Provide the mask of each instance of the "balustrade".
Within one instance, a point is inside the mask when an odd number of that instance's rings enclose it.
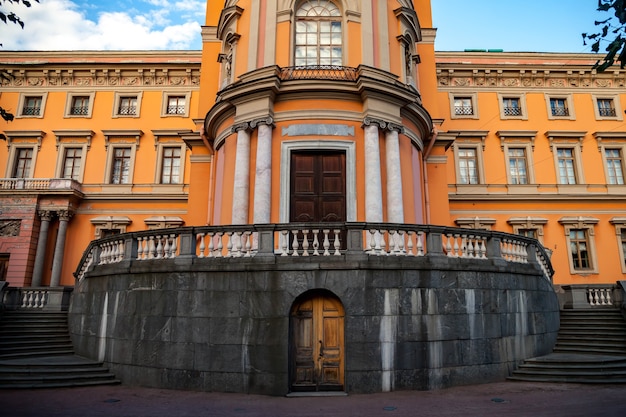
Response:
[[[22,303],[21,308],[34,309],[42,309],[46,306],[48,298],[48,291],[43,289],[34,289],[30,290],[22,290]]]
[[[542,247],[526,237],[490,231],[431,226],[384,223],[295,223],[289,224],[212,226],[154,230],[123,234],[94,241],[83,256],[75,275],[80,280],[91,267],[129,261],[142,261],[170,259],[182,256],[204,258],[248,258],[257,256],[304,257],[339,257],[346,254],[359,252],[372,256],[401,256],[408,257],[445,256],[452,258],[483,260],[498,259],[514,263],[537,262],[546,277],[550,279],[552,271],[548,255]],[[602,295],[598,294],[598,302],[603,302]],[[528,256],[531,247],[533,257]]]
[[[613,290],[613,287],[605,287],[601,288],[587,288],[587,300],[591,306],[612,306],[613,302],[611,298],[611,294]]]

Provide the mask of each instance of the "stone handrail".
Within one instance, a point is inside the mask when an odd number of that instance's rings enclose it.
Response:
[[[371,256],[401,256],[408,257],[441,256],[452,258],[488,259],[514,263],[534,263],[541,269],[547,279],[551,280],[553,272],[547,252],[535,239],[500,232],[424,225],[384,223],[342,223],[303,223],[188,227],[142,231],[122,234],[92,241],[85,252],[74,275],[79,282],[87,271],[98,265],[116,264],[122,262],[138,262],[186,257],[209,258],[233,258],[266,256],[287,257],[333,257],[359,253]]]
[[[0,191],[13,190],[27,190],[46,191],[50,190],[59,191],[76,191],[81,192],[81,184],[73,179],[55,178],[0,178]]]
[[[66,311],[69,306],[70,295],[73,290],[73,287],[9,287],[5,289],[2,299],[2,303],[5,310],[38,310],[61,311]]]

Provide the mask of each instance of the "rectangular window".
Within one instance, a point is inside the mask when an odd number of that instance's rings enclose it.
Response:
[[[517,234],[523,236],[531,238],[537,239],[538,236],[537,229],[521,228],[519,230],[518,228]]]
[[[124,147],[114,148],[114,152],[112,162],[110,184],[129,184],[129,177],[131,157],[131,148]]]
[[[161,179],[161,184],[176,184],[180,183],[181,152],[181,147],[164,147],[163,150],[162,162]]]
[[[166,113],[172,115],[184,115],[186,112],[186,96],[168,96],[167,109]]]
[[[41,115],[42,97],[40,96],[26,96],[24,98],[22,112],[22,116],[37,116]]]
[[[21,148],[17,149],[14,167],[12,175],[13,178],[30,178],[30,173],[33,155],[33,148]]]
[[[117,111],[117,115],[131,115],[133,116],[137,114],[137,96],[124,96],[119,98],[119,103]]]
[[[80,177],[80,173],[82,154],[82,148],[66,148],[64,157],[62,178],[72,179],[78,181]]]
[[[474,114],[473,106],[471,97],[454,97],[454,114],[458,116],[465,116]]]
[[[624,184],[623,165],[623,160],[622,156],[621,149],[605,149],[605,155],[607,167],[608,179],[609,184],[617,184],[622,185]]]
[[[509,160],[510,178],[512,184],[528,184],[526,151],[525,148],[509,148],[508,150],[509,156]]]
[[[614,100],[605,98],[598,98],[597,101],[598,111],[598,115],[602,117],[616,117],[616,110],[614,106]]]
[[[478,167],[477,160],[476,149],[472,148],[459,148],[458,152],[459,174],[460,172],[459,184],[478,184]]]
[[[569,236],[571,257],[573,264],[573,268],[577,270],[582,270],[591,269],[591,265],[589,255],[589,247],[586,229],[570,229]]]
[[[557,151],[557,159],[558,163],[559,175],[560,184],[577,184],[575,167],[574,150],[571,148],[558,148]]]
[[[563,98],[550,98],[550,104],[551,112],[552,116],[559,117],[569,117],[570,115],[567,102],[567,99]]]
[[[70,115],[76,115],[85,116],[89,115],[89,102],[90,96],[73,96],[71,102]]]
[[[503,112],[505,116],[522,116],[522,109],[520,103],[520,98],[516,97],[503,97]]]

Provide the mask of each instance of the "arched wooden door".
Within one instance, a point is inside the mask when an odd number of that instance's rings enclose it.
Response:
[[[290,376],[291,381],[290,388],[292,392],[323,391],[340,391],[344,389],[344,312],[341,302],[331,294],[315,293],[297,301],[292,308],[291,319],[290,355],[291,357]]]

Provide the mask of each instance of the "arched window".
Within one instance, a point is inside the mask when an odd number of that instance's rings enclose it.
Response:
[[[341,11],[333,2],[326,0],[307,0],[302,2],[296,12],[295,55],[295,66],[342,66],[342,42]]]

